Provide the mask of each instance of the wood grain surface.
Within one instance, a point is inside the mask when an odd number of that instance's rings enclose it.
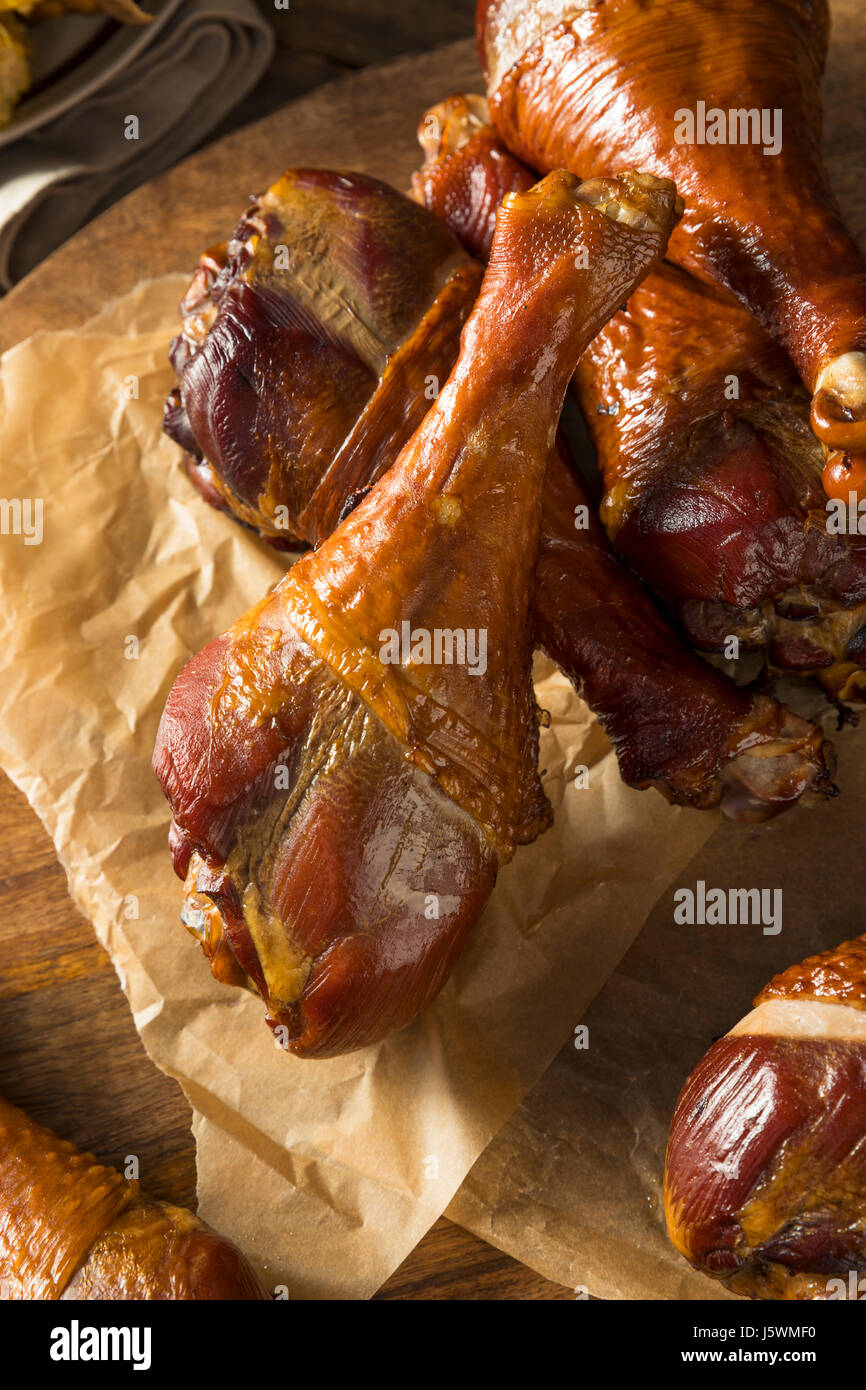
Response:
[[[51,842],[23,795],[0,773],[0,833],[6,868],[0,880],[0,1092],[104,1161],[120,1163],[130,1151],[139,1156],[142,1181],[155,1196],[195,1205],[195,1158],[188,1105],[177,1084],[157,1071],[146,1055],[109,959],[70,899]],[[73,238],[0,303],[0,352],[40,328],[72,327],[91,316],[104,301],[125,292],[143,277],[192,269],[202,248],[221,238],[237,223],[247,196],[267,186],[285,166],[300,164],[357,168],[404,187],[416,162],[414,127],[424,108],[450,90],[479,83],[472,44],[464,42],[446,50],[345,78],[202,151],[155,182],[135,192]],[[555,1300],[572,1296],[443,1218],[378,1294],[380,1299]]]
[[[345,168],[380,177],[402,190],[421,159],[414,131],[425,109],[450,91],[481,89],[473,40],[468,40],[337,80],[199,152],[115,205],[65,244],[0,301],[0,352],[40,328],[74,327],[90,317],[104,301],[127,292],[141,279],[171,272],[193,271],[201,250],[225,237],[239,221],[247,199],[269,186],[284,168],[295,166]]]
[[[274,56],[263,78],[209,137],[208,143],[244,124],[261,119],[327,81],[413,53],[424,53],[472,34],[476,0],[383,0],[292,0],[288,9],[275,9],[274,0],[254,0],[273,29],[276,45]]]

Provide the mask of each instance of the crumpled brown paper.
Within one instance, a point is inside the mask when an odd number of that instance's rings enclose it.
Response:
[[[751,828],[722,823],[658,901],[643,931],[583,1017],[589,1047],[580,1051],[567,1045],[478,1160],[446,1214],[555,1282],[608,1299],[732,1299],[720,1285],[691,1269],[665,1238],[661,1187],[668,1128],[680,1086],[714,1039],[729,1030],[749,1009],[753,998],[774,974],[801,959],[863,932],[863,863],[866,846],[866,723],[832,733],[838,751],[840,797],[831,804],[803,807],[768,824]],[[676,925],[674,889],[695,886],[700,879],[709,887],[779,889],[782,894],[782,928],[777,935],[765,935],[760,925]],[[793,699],[792,687],[779,692]]]
[[[173,276],[143,284],[76,332],[40,332],[5,355],[0,366],[0,491],[6,499],[43,499],[42,543],[0,535],[0,758],[52,835],[74,898],[112,957],[145,1045],[156,1064],[179,1079],[196,1112],[200,1211],[256,1260],[270,1286],[286,1285],[293,1296],[366,1297],[378,1288],[444,1210],[477,1158],[556,1054],[635,937],[653,903],[712,831],[718,817],[672,809],[655,793],[625,789],[606,740],[568,683],[544,661],[537,666],[539,698],[554,718],[542,741],[543,780],[556,812],[556,828],[509,864],[458,968],[436,1003],[413,1026],[374,1049],[328,1061],[299,1061],[274,1046],[258,999],[214,983],[198,948],[178,922],[181,886],[172,873],[166,845],[168,811],[149,765],[156,725],[170,684],[187,657],[229,624],[279,578],[286,561],[201,500],[180,470],[177,448],[160,433],[161,407],[171,379],[165,356],[184,279]],[[580,764],[590,768],[589,789],[577,789],[573,773]]]

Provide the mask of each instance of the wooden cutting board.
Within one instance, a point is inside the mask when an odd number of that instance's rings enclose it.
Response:
[[[0,879],[0,1093],[110,1163],[133,1151],[140,1156],[142,1180],[156,1196],[195,1206],[195,1160],[188,1105],[176,1083],[158,1072],[146,1056],[111,963],[71,901],[51,843],[23,795],[0,772],[0,835],[6,866]],[[243,211],[246,198],[268,186],[285,166],[302,165],[357,169],[404,188],[419,159],[414,129],[425,107],[455,90],[480,88],[472,41],[357,74],[321,89],[196,154],[168,174],[136,191],[70,240],[0,303],[0,352],[41,328],[72,328],[92,315],[104,302],[131,289],[140,279],[173,271],[192,272],[202,249],[230,233]],[[378,1295],[385,1298],[566,1299],[572,1296],[443,1218]]]
[[[141,279],[175,271],[192,272],[202,250],[225,237],[239,221],[247,199],[265,189],[285,167],[300,166],[351,169],[381,178],[403,191],[421,160],[414,130],[427,106],[458,90],[483,90],[473,41],[467,40],[359,73],[326,86],[191,156],[171,171],[132,193],[66,243],[0,302],[0,352],[40,328],[68,328],[89,319],[105,300],[124,294]]]

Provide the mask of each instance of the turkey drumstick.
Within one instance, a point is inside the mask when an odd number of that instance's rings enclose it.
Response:
[[[241,1252],[187,1210],[145,1197],[136,1180],[129,1180],[31,1119],[0,1097],[0,1300],[263,1300],[268,1296]]]
[[[789,359],[746,311],[726,296],[667,263],[651,274],[590,344],[575,373],[576,389],[596,452],[604,488],[601,515],[618,550],[685,627],[693,646],[721,652],[734,636],[743,649],[760,649],[770,667],[816,676],[834,699],[857,699],[866,686],[866,537],[834,530],[821,488],[822,452],[810,430],[808,398]],[[477,96],[454,96],[428,111],[418,130],[427,158],[413,180],[413,195],[435,211],[476,254],[484,255],[501,189],[525,187],[534,177],[484,122],[485,102]]]
[[[691,272],[734,293],[790,353],[812,398],[812,428],[828,453],[827,488],[866,486],[866,334],[866,264],[841,219],[820,157],[821,83],[829,29],[827,0],[537,0],[478,0],[478,46],[487,77],[493,122],[509,148],[535,170],[566,167],[587,177],[627,163],[651,166],[675,178],[687,210],[671,241],[670,256]]]
[[[479,267],[462,255],[442,224],[392,190],[362,176],[291,170],[251,208],[224,253],[206,253],[183,304],[183,331],[173,347],[180,381],[169,402],[165,428],[189,451],[189,472],[208,500],[247,520],[272,540],[282,531],[317,544],[391,463],[428,409],[431,392],[452,368]],[[717,806],[736,818],[761,819],[794,804],[804,790],[830,794],[831,751],[814,728],[773,701],[754,697],[691,655],[661,618],[647,595],[609,551],[588,500],[566,464],[554,453],[546,478],[542,545],[535,591],[536,635],[591,705],[615,746],[622,775],[632,786],[654,786],[671,801],[702,808]],[[464,234],[486,258],[501,195],[531,187],[532,177],[517,161],[491,145],[489,128],[463,148],[464,135],[478,130],[486,102],[457,98],[422,121],[431,155],[453,140],[455,154],[426,171]],[[390,341],[392,353],[376,385],[369,380],[343,442],[336,428],[328,452],[329,409],[341,383],[333,357],[334,339],[353,351],[360,320],[368,343]],[[286,360],[292,361],[302,399],[321,402],[321,412],[308,417],[309,446],[294,431],[291,411],[280,412]],[[405,341],[394,344],[391,304],[366,289],[365,269],[373,260],[401,292]],[[321,317],[296,311],[318,281],[329,289],[316,302]],[[347,309],[342,335],[324,317],[334,297]],[[244,404],[239,423],[256,422],[256,429],[231,430],[233,402],[240,391]],[[315,264],[303,261],[311,227],[315,229]],[[305,224],[296,225],[296,205],[304,206]]]
[[[334,529],[349,491],[370,482],[390,464],[430,407],[429,382],[444,383],[455,359],[455,336],[479,293],[482,269],[465,256],[447,228],[380,182],[360,175],[301,169],[289,171],[252,204],[230,243],[205,253],[181,306],[182,331],[172,344],[171,358],[180,381],[167,403],[164,427],[188,451],[191,476],[208,500],[227,509],[277,544],[320,539]],[[359,444],[363,446],[366,471],[359,472]]]
[[[866,937],[861,937],[790,968],[772,980],[755,1001],[755,1008],[710,1048],[684,1085],[672,1123],[666,1158],[665,1199],[668,1233],[678,1250],[704,1272],[724,1282],[731,1290],[754,1298],[814,1300],[863,1297],[866,1268]]]
[[[531,602],[539,534],[542,485],[566,387],[580,353],[612,311],[661,257],[679,209],[673,184],[638,174],[580,185],[571,174],[557,173],[503,204],[481,293],[463,331],[459,357],[436,401],[389,471],[321,546],[301,559],[270,596],[189,663],[172,688],[158,735],[153,764],[172,806],[175,865],[188,881],[187,923],[198,928],[217,975],[258,989],[289,1048],[300,1056],[335,1055],[376,1041],[413,1019],[442,987],[492,889],[498,865],[545,829],[551,813],[537,771],[537,716],[531,679]]]

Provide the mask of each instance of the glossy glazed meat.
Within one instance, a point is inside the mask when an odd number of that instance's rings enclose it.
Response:
[[[537,177],[508,151],[490,124],[489,107],[485,98],[472,94],[456,94],[426,111],[419,124],[416,134],[425,156],[423,167],[412,175],[410,196],[427,208],[449,227],[463,247],[475,259],[486,260],[490,250],[498,207],[506,193],[522,191],[530,187]]]
[[[694,646],[720,652],[734,635],[743,649],[760,649],[771,668],[816,676],[835,699],[858,700],[866,687],[866,538],[847,529],[839,531],[836,515],[828,513],[821,480],[822,456],[809,426],[809,401],[788,359],[740,308],[674,267],[664,265],[599,336],[574,378],[605,483],[601,517],[618,550],[679,618]]]
[[[617,750],[622,776],[633,785],[655,785],[672,799],[712,806],[723,788],[722,807],[731,817],[756,820],[769,813],[776,785],[778,810],[790,804],[812,777],[807,762],[789,759],[790,782],[781,769],[795,749],[792,741],[779,759],[787,737],[795,737],[799,722],[777,705],[756,701],[686,653],[637,581],[615,559],[582,488],[554,456],[548,469],[536,594],[536,636],[540,644],[567,673],[598,716]],[[499,191],[524,187],[533,177],[483,122],[485,105],[480,97],[453,96],[426,113],[419,126],[419,139],[426,156],[423,168],[413,178],[413,194],[485,255]],[[637,391],[630,403],[634,445],[656,427],[656,395]],[[612,327],[628,310],[619,312],[592,342],[578,365],[575,381],[593,381],[593,366],[613,335]],[[778,742],[770,757],[732,752],[748,746],[747,731],[761,728],[766,754],[772,729]],[[632,294],[628,309],[664,282],[666,267],[660,267]],[[647,356],[656,337],[666,334],[667,320],[661,315],[643,344]],[[667,520],[671,530],[688,529],[688,517],[672,508]],[[695,284],[702,326],[712,339],[700,287]],[[586,529],[577,533],[571,519],[580,509],[586,517]],[[780,355],[756,325],[755,331],[770,352]],[[737,307],[729,304],[738,320],[753,322]],[[664,447],[670,449],[678,434],[673,429]]]
[[[866,482],[862,453],[866,446],[866,264],[840,218],[820,156],[821,80],[829,27],[827,0],[528,0],[479,0],[477,15],[479,49],[486,72],[494,125],[513,152],[536,170],[566,167],[587,177],[628,162],[653,167],[676,179],[687,212],[671,241],[670,256],[694,274],[735,294],[790,353],[812,398],[812,428],[828,453],[826,484],[837,495]]]
[[[0,1298],[19,1300],[260,1300],[268,1297],[242,1253],[187,1210],[146,1198],[138,1185],[27,1117],[22,1111],[0,1098]]]
[[[684,626],[692,644],[704,650],[721,651],[733,635],[744,648],[761,650],[769,667],[816,676],[835,699],[858,699],[866,683],[866,537],[834,530],[821,487],[822,453],[809,428],[809,400],[790,362],[750,315],[729,299],[666,263],[650,276],[589,346],[575,373],[576,389],[596,452],[604,488],[601,515],[618,550]],[[466,226],[479,252],[499,188],[524,186],[533,177],[483,122],[483,99],[455,96],[431,110],[418,128],[427,159],[413,183],[414,192],[461,237]]]
[[[756,999],[753,1011],[710,1048],[683,1087],[672,1123],[666,1161],[665,1206],[669,1236],[679,1251],[704,1272],[724,1281],[731,1290],[754,1298],[811,1300],[863,1298],[866,1272],[866,936],[807,960],[776,977]]]
[[[644,588],[616,557],[587,497],[568,468],[554,454],[548,467],[536,583],[535,634],[537,643],[558,664],[599,719],[616,752],[621,775],[630,786],[656,788],[670,801],[706,810],[718,805],[732,819],[757,823],[793,807],[806,792],[810,800],[833,795],[834,755],[818,729],[773,699],[739,686],[690,652],[666,622]],[[583,530],[574,529],[579,514]]]
[[[389,465],[423,417],[454,363],[454,325],[463,323],[478,294],[482,273],[443,226],[375,179],[320,170],[292,170],[253,203],[229,243],[205,254],[181,306],[183,329],[172,345],[172,360],[180,382],[166,405],[165,430],[188,451],[191,476],[207,497],[278,544],[318,539],[334,530],[348,491],[368,485]]]
[[[531,678],[531,608],[544,476],[566,387],[580,352],[623,297],[661,257],[677,212],[674,185],[637,174],[584,185],[561,172],[503,204],[481,294],[464,328],[459,357],[436,401],[389,471],[320,547],[304,556],[261,604],[187,665],[172,689],[158,734],[153,764],[172,806],[176,868],[188,881],[187,924],[197,928],[218,976],[258,988],[288,1047],[298,1055],[334,1055],[378,1040],[414,1018],[443,985],[492,889],[498,864],[545,829],[551,813],[537,771],[537,715]],[[590,270],[574,252],[581,243],[590,248]]]
[[[588,498],[566,464],[552,456],[546,487],[536,599],[536,636],[587,699],[615,746],[622,775],[632,786],[656,786],[669,800],[703,809],[717,805],[736,818],[759,819],[793,804],[803,791],[830,793],[832,757],[816,730],[771,701],[757,700],[689,654],[627,571],[613,561]],[[424,335],[414,334],[394,353],[401,371],[384,370],[382,384],[349,432],[347,448],[337,444],[334,465],[323,456],[321,479],[288,439],[270,453],[271,465],[286,487],[273,498],[286,506],[293,530],[317,544],[393,460],[430,404],[422,384],[430,359],[414,355]],[[502,191],[526,191],[533,177],[477,124],[486,107],[482,99],[455,98],[430,112],[420,127],[430,160],[416,180],[416,195],[428,198],[436,211],[449,217],[486,258]],[[355,264],[347,230],[336,216],[353,175],[341,176],[336,204],[334,176],[317,175],[315,225],[340,226],[340,257],[320,261],[319,274],[339,286],[341,264]],[[447,374],[456,359],[466,308],[463,297],[424,308],[423,299],[413,299],[422,322],[436,322],[438,369]],[[412,219],[391,211],[386,225],[404,229],[403,243],[392,233],[390,251],[396,279],[405,286],[420,244],[441,244],[442,230],[419,237],[419,208]],[[185,307],[205,293],[205,321],[218,328],[225,301],[218,284],[211,300],[206,286],[215,283],[207,264],[198,273]],[[330,366],[312,351],[301,375],[325,398],[339,388]],[[259,349],[257,385],[266,402],[274,396],[280,361]],[[224,506],[220,492],[206,482],[213,469],[192,439],[191,473],[209,499]],[[460,261],[455,243],[448,256],[462,285],[481,272]],[[284,271],[279,291],[288,301],[297,297],[292,268]],[[380,185],[379,213],[401,196]],[[260,468],[252,442],[244,440],[251,471]],[[269,517],[260,512],[253,519],[266,534]],[[293,187],[296,176],[290,173],[276,187]],[[356,236],[367,238],[366,224],[357,222]],[[375,317],[368,316],[368,325],[381,338]],[[379,399],[388,399],[388,411],[374,408]],[[220,378],[212,378],[212,390],[218,398]],[[174,430],[177,418],[169,408],[169,426]],[[187,318],[186,334],[197,331]]]

